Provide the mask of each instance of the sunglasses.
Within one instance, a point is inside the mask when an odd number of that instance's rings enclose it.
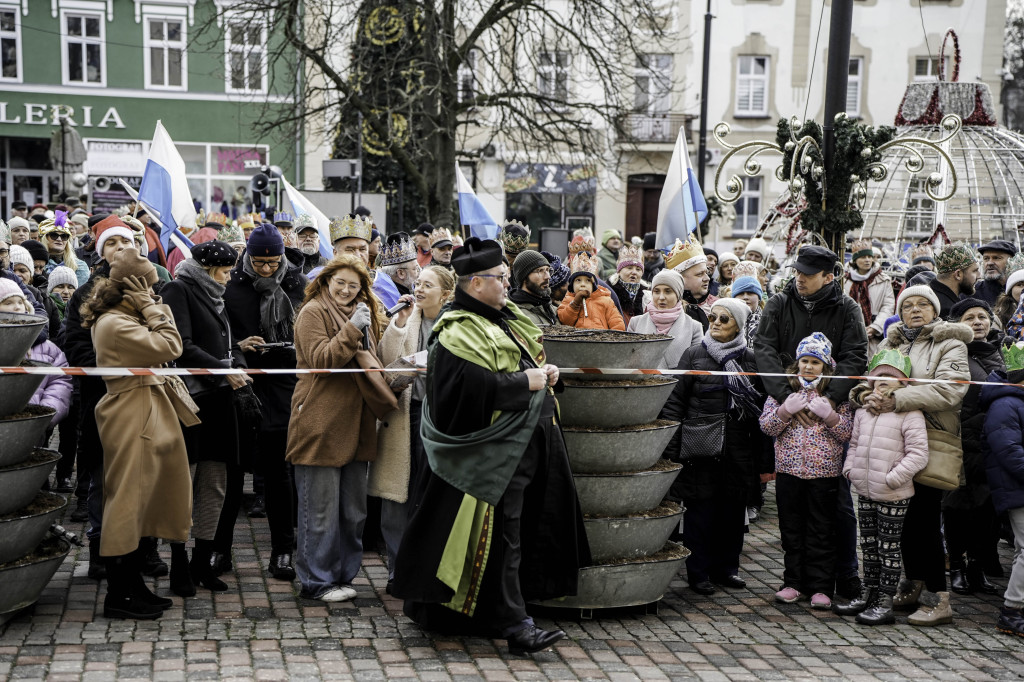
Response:
[[[65,241],[70,240],[71,236],[70,232],[55,231],[51,231],[46,235],[49,239],[53,240],[58,239]]]
[[[730,323],[734,319],[728,315],[716,314],[713,313],[707,316],[710,323],[720,322],[721,324],[726,325]]]

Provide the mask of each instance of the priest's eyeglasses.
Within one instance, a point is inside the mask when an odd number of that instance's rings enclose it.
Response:
[[[509,281],[509,273],[504,273],[499,275],[477,274],[472,276],[475,277],[488,278],[501,279],[504,283]]]

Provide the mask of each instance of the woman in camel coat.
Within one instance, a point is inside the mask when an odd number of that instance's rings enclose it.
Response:
[[[142,553],[138,551],[140,539],[149,536],[182,542],[187,540],[191,524],[191,482],[185,443],[179,419],[189,425],[199,422],[159,375],[126,377],[105,377],[106,394],[96,406],[95,414],[103,451],[104,507],[100,554],[108,559],[108,592],[104,607],[105,617],[153,619],[172,602],[149,593],[141,576]],[[154,266],[134,249],[126,249],[113,258],[109,279],[98,281],[83,309],[83,325],[91,329],[98,367],[154,367],[172,361],[179,356],[183,347],[169,308],[153,295],[151,287],[159,280]]]

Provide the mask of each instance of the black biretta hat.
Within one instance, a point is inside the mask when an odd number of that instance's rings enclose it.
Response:
[[[503,252],[500,244],[494,240],[481,240],[475,237],[469,237],[464,245],[455,249],[451,260],[451,264],[457,274],[461,276],[485,271],[498,266],[502,263]]]

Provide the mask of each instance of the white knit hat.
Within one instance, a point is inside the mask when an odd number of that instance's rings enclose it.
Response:
[[[101,232],[97,239],[96,248],[96,252],[102,255],[104,245],[106,240],[114,236],[121,236],[128,240],[133,246],[135,243],[134,238],[134,234],[130,228],[125,227],[119,226],[110,227]]]
[[[19,245],[12,245],[9,250],[9,255],[10,265],[13,270],[13,265],[20,264],[25,265],[29,270],[30,272],[34,272],[34,262],[32,257],[28,250]]]
[[[736,320],[740,329],[740,333],[742,333],[749,315],[751,311],[748,305],[742,301],[734,298],[722,298],[715,301],[710,308],[713,310],[717,307],[725,308]]]
[[[770,252],[770,248],[765,239],[757,237],[750,240],[746,247],[746,253],[753,251],[761,254],[763,260],[767,262]]]
[[[1020,269],[1011,273],[1007,278],[1005,289],[1005,293],[1009,294],[1014,286],[1024,280],[1024,269]]]
[[[727,262],[731,262],[740,263],[740,258],[734,253],[730,251],[721,253],[718,263],[719,267]]]
[[[11,280],[5,277],[0,277],[0,303],[12,297],[20,297],[28,306],[28,301],[24,293],[18,284]]]
[[[52,293],[53,289],[58,286],[64,284],[69,284],[77,289],[79,285],[76,273],[67,266],[62,265],[54,268],[48,276],[47,294]]]
[[[918,296],[925,297],[933,306],[936,318],[938,317],[941,310],[941,306],[938,297],[932,288],[926,285],[918,285],[905,288],[898,298],[896,304],[896,311],[902,321],[902,305],[905,300],[912,296]]]

